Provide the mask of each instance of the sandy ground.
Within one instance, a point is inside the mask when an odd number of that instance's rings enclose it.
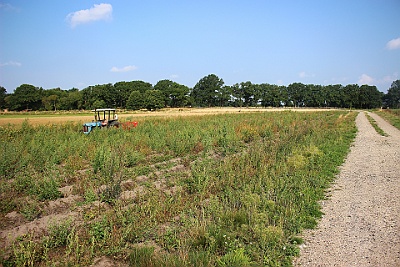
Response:
[[[400,266],[400,131],[392,126],[375,114],[370,114],[378,124],[389,136],[383,137],[376,133],[366,118],[364,112],[360,112],[356,120],[357,126],[359,131],[349,154],[334,185],[331,189],[329,198],[322,203],[324,215],[316,230],[307,231],[304,236],[305,242],[301,248],[300,258],[294,260],[294,266]]]
[[[148,117],[158,117],[194,116],[229,113],[248,112],[260,112],[283,111],[287,110],[308,112],[311,111],[320,111],[333,110],[331,109],[318,109],[296,108],[238,108],[224,107],[222,108],[187,108],[163,109],[159,111],[140,111],[129,113],[119,113],[119,118],[124,118],[131,117],[133,120]],[[14,118],[8,115],[0,115],[0,127],[9,124],[20,125],[27,119],[31,125],[37,125],[54,124],[70,122],[89,122],[93,120],[94,116],[74,116],[70,115],[48,116],[37,116],[28,114],[25,116],[21,112],[18,118]]]

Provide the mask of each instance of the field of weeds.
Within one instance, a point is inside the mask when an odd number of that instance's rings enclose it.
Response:
[[[87,266],[103,260],[122,266],[291,266],[293,257],[299,253],[298,245],[303,241],[298,237],[303,228],[314,228],[321,213],[318,201],[325,198],[325,191],[334,178],[348,151],[356,132],[354,121],[357,113],[342,111],[298,112],[285,111],[173,117],[145,117],[138,119],[139,126],[130,130],[112,129],[95,131],[89,135],[82,134],[80,124],[46,125],[33,126],[26,122],[19,127],[5,126],[0,128],[0,144],[2,152],[0,156],[0,262],[5,266]]]
[[[376,113],[387,121],[392,125],[399,129],[400,129],[400,109],[381,109],[383,110],[376,111]]]

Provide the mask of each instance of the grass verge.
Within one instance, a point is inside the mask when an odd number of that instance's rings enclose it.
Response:
[[[383,131],[378,125],[376,122],[369,114],[365,113],[366,116],[368,120],[375,130],[376,132],[382,136],[388,137],[387,136],[389,135]]]
[[[375,111],[378,115],[382,117],[392,125],[396,127],[396,128],[400,130],[400,109],[396,109],[392,110],[388,109],[384,109],[386,110]]]

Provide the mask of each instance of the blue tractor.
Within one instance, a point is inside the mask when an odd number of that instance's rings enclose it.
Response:
[[[83,131],[85,134],[89,134],[93,129],[98,128],[107,128],[114,127],[119,128],[118,115],[117,117],[116,111],[115,109],[105,108],[103,109],[96,109],[92,111],[95,113],[95,118],[92,122],[88,122],[83,124]]]

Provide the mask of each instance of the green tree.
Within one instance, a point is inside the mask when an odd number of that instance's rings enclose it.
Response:
[[[261,100],[262,106],[266,107],[269,106],[274,107],[278,107],[282,104],[280,103],[285,101],[284,97],[283,97],[281,88],[277,85],[273,85],[264,83],[260,85],[261,96]]]
[[[307,87],[305,84],[299,83],[291,83],[287,88],[289,100],[295,107],[300,107],[305,105],[306,99]]]
[[[104,100],[96,100],[92,105],[92,109],[108,108],[107,107],[107,105]]]
[[[131,81],[129,84],[131,92],[132,91],[138,91],[143,94],[148,90],[152,90],[153,88],[152,84],[147,82],[141,81]]]
[[[162,92],[158,90],[146,90],[144,94],[144,101],[143,106],[147,109],[151,111],[152,110],[156,110],[164,107],[164,96]]]
[[[43,93],[43,89],[27,84],[23,84],[16,88],[13,94],[6,98],[7,103],[8,107],[12,110],[22,110],[26,109],[39,110],[42,105],[42,101],[41,101]]]
[[[106,84],[93,86],[92,94],[92,98],[93,98],[98,101],[103,100],[105,104],[105,106],[109,108],[118,106],[117,105],[117,101],[118,97],[112,84],[110,83]]]
[[[205,77],[204,77],[196,84],[191,93],[196,105],[204,107],[209,107],[218,105],[218,96],[224,84],[224,81],[214,74],[211,74]]]
[[[359,86],[356,84],[350,84],[343,87],[343,103],[344,103],[343,107],[348,108],[358,108],[359,106]]]
[[[112,107],[117,107],[118,95],[114,87],[111,83],[107,84],[91,86],[90,86],[82,90],[82,93],[83,107],[87,109],[93,108],[98,105],[101,101],[105,103],[105,107],[111,108]],[[97,101],[96,106],[95,104]]]
[[[395,80],[397,81],[393,81],[390,88],[389,88],[387,93],[385,97],[385,101],[387,105],[391,108],[400,108],[400,80]]]
[[[321,107],[326,106],[326,91],[324,87],[320,85],[309,84],[306,86],[305,97],[305,105],[309,107]]]
[[[256,89],[256,85],[253,84],[249,81],[245,82],[240,83],[239,89],[241,92],[241,97],[242,95],[244,102],[245,107],[254,106],[256,101],[255,98]]]
[[[232,104],[232,87],[230,86],[225,86],[227,85],[223,86],[222,85],[221,91],[220,89],[217,96],[217,100],[218,106],[224,107],[222,106],[231,106]]]
[[[335,107],[340,108],[338,107],[343,107],[342,104],[343,97],[342,96],[342,87],[344,87],[340,84],[335,84],[337,85],[326,85],[324,89],[326,97],[326,106],[331,107]]]
[[[240,84],[236,83],[231,86],[231,90],[234,101],[234,105],[237,107],[242,107],[244,103],[244,93],[240,86]]]
[[[114,84],[114,87],[116,96],[117,106],[121,108],[126,108],[127,101],[132,91],[129,85],[129,82],[122,81]]]
[[[364,109],[368,109],[380,107],[382,106],[382,102],[383,94],[378,90],[376,86],[365,85],[361,85],[359,89],[359,107]]]
[[[144,94],[144,92],[148,90],[152,90],[153,88],[152,84],[142,81],[129,81],[131,82],[121,81],[123,82],[118,82],[114,84],[115,94],[117,107],[118,106],[122,108],[126,108],[127,106],[127,102],[130,96],[133,91],[138,91],[142,94]]]
[[[67,91],[65,96],[61,97],[59,103],[60,109],[67,110],[75,110],[83,108],[82,103],[82,94],[77,88],[73,88]]]
[[[42,98],[42,102],[46,110],[50,111],[51,110],[57,111],[57,107],[59,100],[59,99],[58,95],[54,95],[54,94],[49,96],[45,96]]]
[[[4,109],[6,105],[5,99],[7,95],[7,92],[5,88],[1,86],[0,87],[0,109]]]
[[[169,80],[161,80],[154,86],[154,90],[158,90],[162,92],[164,96],[164,106],[175,107],[182,107],[186,105],[188,101],[187,96],[189,92],[189,88],[188,87]]]
[[[139,92],[141,91],[132,91],[126,103],[126,106],[128,109],[137,110],[141,109],[143,106],[143,95]]]

